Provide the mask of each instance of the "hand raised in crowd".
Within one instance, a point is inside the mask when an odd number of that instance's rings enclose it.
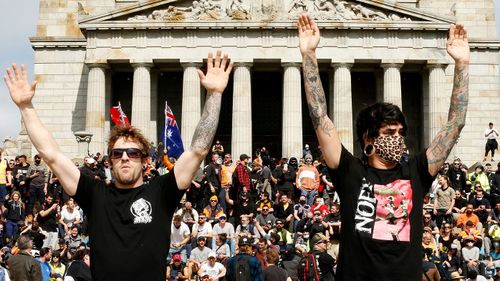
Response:
[[[233,66],[233,62],[228,62],[228,54],[224,54],[221,60],[221,51],[217,51],[215,59],[214,61],[212,52],[208,52],[207,68],[207,72],[205,75],[202,70],[198,70],[199,78],[200,76],[201,83],[206,89],[208,93],[217,93],[222,94],[228,84],[229,76],[232,70]]]
[[[30,106],[36,89],[37,82],[35,81],[30,85],[27,79],[27,73],[24,65],[21,65],[20,71],[16,64],[12,64],[12,69],[7,67],[7,76],[4,76],[4,80],[9,91],[12,99],[15,104],[19,107]]]
[[[467,32],[465,28],[462,24],[455,24],[450,25],[449,34],[447,42],[447,51],[450,56],[457,62],[463,62],[468,63],[470,58],[470,50],[468,41]]]
[[[299,40],[299,44],[300,52],[303,54],[314,52],[319,44],[320,40],[320,32],[318,27],[312,18],[309,15],[305,14],[298,17],[297,23],[298,32]]]

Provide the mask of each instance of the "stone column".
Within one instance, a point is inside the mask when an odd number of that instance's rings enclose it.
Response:
[[[201,63],[185,63],[181,65],[184,69],[183,80],[182,113],[181,134],[185,150],[190,147],[193,135],[201,115],[201,86],[199,77],[196,70],[201,67]]]
[[[402,109],[401,79],[400,70],[403,64],[403,61],[383,61],[381,65],[384,70],[384,90],[383,92],[384,102],[392,103],[398,106]]]
[[[283,92],[283,101],[282,148],[282,156],[287,158],[294,157],[300,158],[302,155],[302,147],[303,139],[302,120],[302,108],[301,83],[301,63],[286,63],[282,65],[284,69]]]
[[[107,66],[106,64],[91,63],[86,65],[89,67],[88,79],[87,96],[86,129],[85,130],[93,135],[93,140],[89,146],[89,151],[92,155],[98,152],[105,153],[105,137],[104,133],[105,117],[105,101],[106,83],[105,74]]]
[[[354,63],[333,63],[334,73],[334,85],[333,90],[334,94],[333,104],[333,121],[336,127],[339,138],[346,149],[353,153],[354,140],[353,135],[352,97],[351,78],[351,74],[350,70],[353,64]]]
[[[151,112],[150,113],[151,103],[151,80],[150,69],[153,65],[150,63],[137,62],[132,64],[133,68],[134,68],[133,83],[132,110],[131,123],[134,127],[139,128],[148,139],[152,138],[150,137],[150,126],[151,122],[150,118]]]
[[[432,140],[437,134],[442,127],[447,121],[447,113],[449,106],[449,95],[444,95],[445,86],[446,80],[445,69],[446,65],[438,63],[433,64],[428,64],[429,73],[428,82],[429,87],[428,89],[429,113],[428,118],[429,121],[428,144],[430,144]]]
[[[150,139],[149,137],[150,142],[154,142],[155,145],[159,144],[158,143],[158,137],[157,132],[158,132],[157,128],[158,124],[158,108],[161,108],[161,106],[158,106],[158,75],[159,75],[158,71],[152,71],[151,74],[151,105],[150,113],[151,111],[150,118]]]
[[[251,87],[251,72],[250,74],[251,63],[236,63],[234,67],[233,98],[232,132],[232,139],[231,143],[232,147],[231,152],[233,159],[239,159],[239,156],[244,153],[248,155],[252,155],[252,128]]]

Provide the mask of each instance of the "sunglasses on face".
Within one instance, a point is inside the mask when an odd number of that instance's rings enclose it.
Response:
[[[325,240],[321,240],[323,241],[319,241],[315,244],[318,244],[325,243],[325,244],[329,242]]]
[[[112,149],[110,152],[110,158],[113,159],[117,159],[122,158],[124,152],[126,152],[128,157],[131,158],[141,158],[143,154],[141,150],[137,148],[115,148],[117,149]]]
[[[211,200],[211,202],[219,202],[216,200]]]

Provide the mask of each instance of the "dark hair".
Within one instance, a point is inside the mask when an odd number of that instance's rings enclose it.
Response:
[[[359,112],[356,121],[356,131],[358,139],[363,151],[365,145],[363,136],[366,134],[368,137],[375,138],[379,136],[379,129],[384,125],[391,124],[389,125],[400,123],[403,127],[403,135],[407,134],[406,133],[407,127],[406,119],[399,107],[395,105],[390,103],[378,102],[366,108]]]
[[[128,141],[132,141],[138,144],[142,152],[142,158],[144,159],[148,157],[149,153],[149,148],[150,144],[148,140],[144,136],[139,129],[132,126],[122,125],[118,125],[113,127],[108,140],[108,155],[113,148],[113,147],[117,140],[123,137]]]
[[[279,261],[279,256],[277,252],[273,250],[270,250],[266,252],[266,257],[268,262],[277,265]]]
[[[223,244],[227,241],[227,234],[225,233],[221,233],[217,235],[219,236],[218,237]]]
[[[27,235],[21,235],[17,240],[17,245],[18,247],[21,251],[29,249],[31,246],[32,248],[32,242],[29,236]]]
[[[81,249],[77,250],[72,258],[73,261],[80,260],[84,260],[82,259],[86,256],[84,255],[90,255],[90,250],[86,248],[85,249]]]
[[[43,257],[44,256],[51,251],[51,248],[47,247],[43,247],[40,251],[40,257]]]

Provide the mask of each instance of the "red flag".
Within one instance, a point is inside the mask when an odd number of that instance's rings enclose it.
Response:
[[[114,124],[117,125],[126,125],[130,126],[130,124],[128,118],[123,111],[121,107],[121,105],[119,102],[118,106],[115,106],[110,109],[111,118]]]

